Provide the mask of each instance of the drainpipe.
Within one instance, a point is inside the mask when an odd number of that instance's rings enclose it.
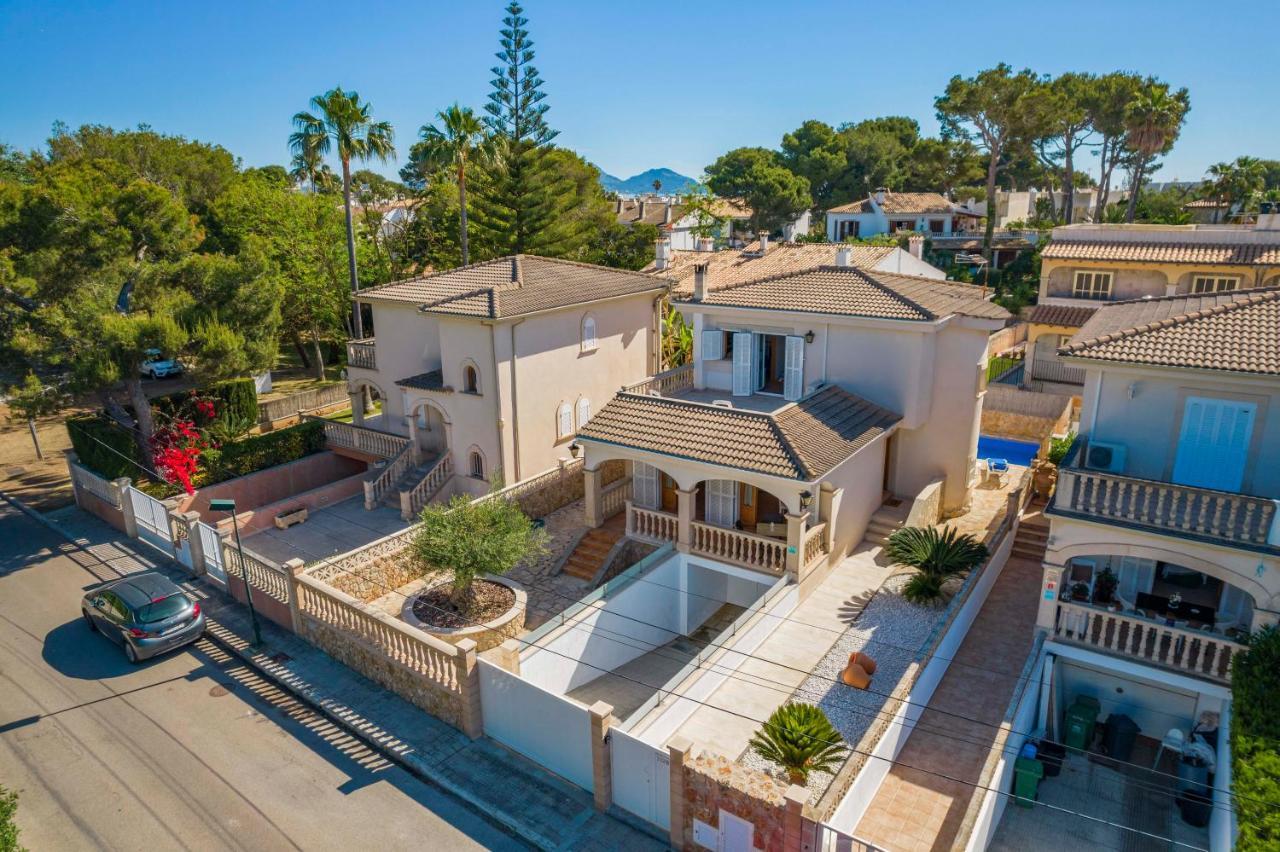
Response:
[[[517,360],[516,337],[516,327],[522,324],[525,320],[521,319],[510,324],[510,375],[512,394],[512,412],[511,421],[514,476],[513,482],[521,482],[521,469],[518,424],[518,396],[516,364]],[[496,351],[496,341],[494,345]]]

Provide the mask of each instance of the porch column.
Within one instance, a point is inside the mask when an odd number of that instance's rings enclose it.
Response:
[[[1037,619],[1037,627],[1045,630],[1052,636],[1055,628],[1059,597],[1065,572],[1065,566],[1055,565],[1045,561],[1042,567],[1042,582]]]
[[[358,426],[362,426],[364,421],[364,394],[362,388],[348,393],[352,411],[352,424]]]
[[[408,415],[409,428],[410,450],[414,466],[421,464],[421,452],[418,439],[418,419],[411,411]]]
[[[1272,611],[1255,608],[1252,615],[1251,632],[1256,632],[1261,630],[1266,627],[1274,627],[1280,624],[1280,613]]]
[[[803,541],[807,525],[808,511],[798,514],[786,513],[787,531],[786,572],[794,581],[799,582],[799,571],[803,558]]]
[[[694,519],[696,487],[688,490],[676,489],[678,505],[678,519],[676,548],[681,552],[689,552],[691,548],[692,534],[691,525]]]
[[[584,481],[584,508],[586,524],[593,529],[599,527],[604,523],[602,500],[602,470],[598,467],[594,469],[584,469],[583,473]]]

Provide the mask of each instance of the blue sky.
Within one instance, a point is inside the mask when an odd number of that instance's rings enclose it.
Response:
[[[1135,69],[1190,88],[1193,107],[1181,139],[1159,179],[1198,179],[1209,164],[1244,154],[1280,159],[1280,73],[1275,64],[1274,34],[1280,29],[1280,2],[1076,1],[1059,3],[952,2],[712,2],[673,4],[529,0],[526,8],[559,141],[621,178],[657,165],[694,175],[726,149],[743,145],[776,146],[781,135],[810,117],[836,124],[885,114],[911,115],[928,132],[937,131],[931,102],[953,74],[968,75],[999,61],[1043,71]],[[454,99],[480,109],[488,89],[502,5],[500,0],[432,2],[116,2],[0,1],[0,141],[23,148],[40,147],[54,121],[130,126],[146,121],[158,130],[221,143],[250,165],[287,162],[288,119],[314,95],[340,83],[371,101],[377,116],[394,122],[399,151],[406,152],[420,126]]]

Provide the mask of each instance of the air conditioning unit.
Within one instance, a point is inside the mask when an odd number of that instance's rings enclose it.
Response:
[[[1121,444],[1090,441],[1088,445],[1084,466],[1088,469],[1114,473],[1119,473],[1124,470],[1126,457],[1126,447]]]

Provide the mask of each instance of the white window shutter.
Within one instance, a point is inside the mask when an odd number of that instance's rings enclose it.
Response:
[[[582,349],[587,350],[592,350],[597,347],[596,322],[593,317],[588,316],[583,320],[582,335]]]
[[[714,525],[727,528],[733,528],[737,519],[737,482],[729,480],[709,480],[706,485],[707,489],[705,504],[705,513],[707,522]]]
[[[579,399],[577,405],[577,420],[579,429],[586,425],[591,416],[590,405],[589,401],[585,397]]]
[[[791,401],[799,400],[803,394],[804,380],[804,373],[803,366],[805,341],[803,337],[795,336],[786,336],[784,383],[784,399]]]
[[[724,359],[724,331],[716,330],[703,330],[702,335],[702,359],[715,361]]]
[[[734,336],[733,359],[732,396],[750,396],[754,388],[754,335],[749,332],[736,332]]]
[[[574,432],[573,425],[572,410],[568,403],[562,403],[558,409],[557,414],[558,421],[557,426],[557,433],[559,438],[563,438],[568,436]]]
[[[634,462],[632,474],[632,492],[633,502],[638,506],[652,509],[659,506],[658,480],[658,470],[652,466],[641,462]]]

